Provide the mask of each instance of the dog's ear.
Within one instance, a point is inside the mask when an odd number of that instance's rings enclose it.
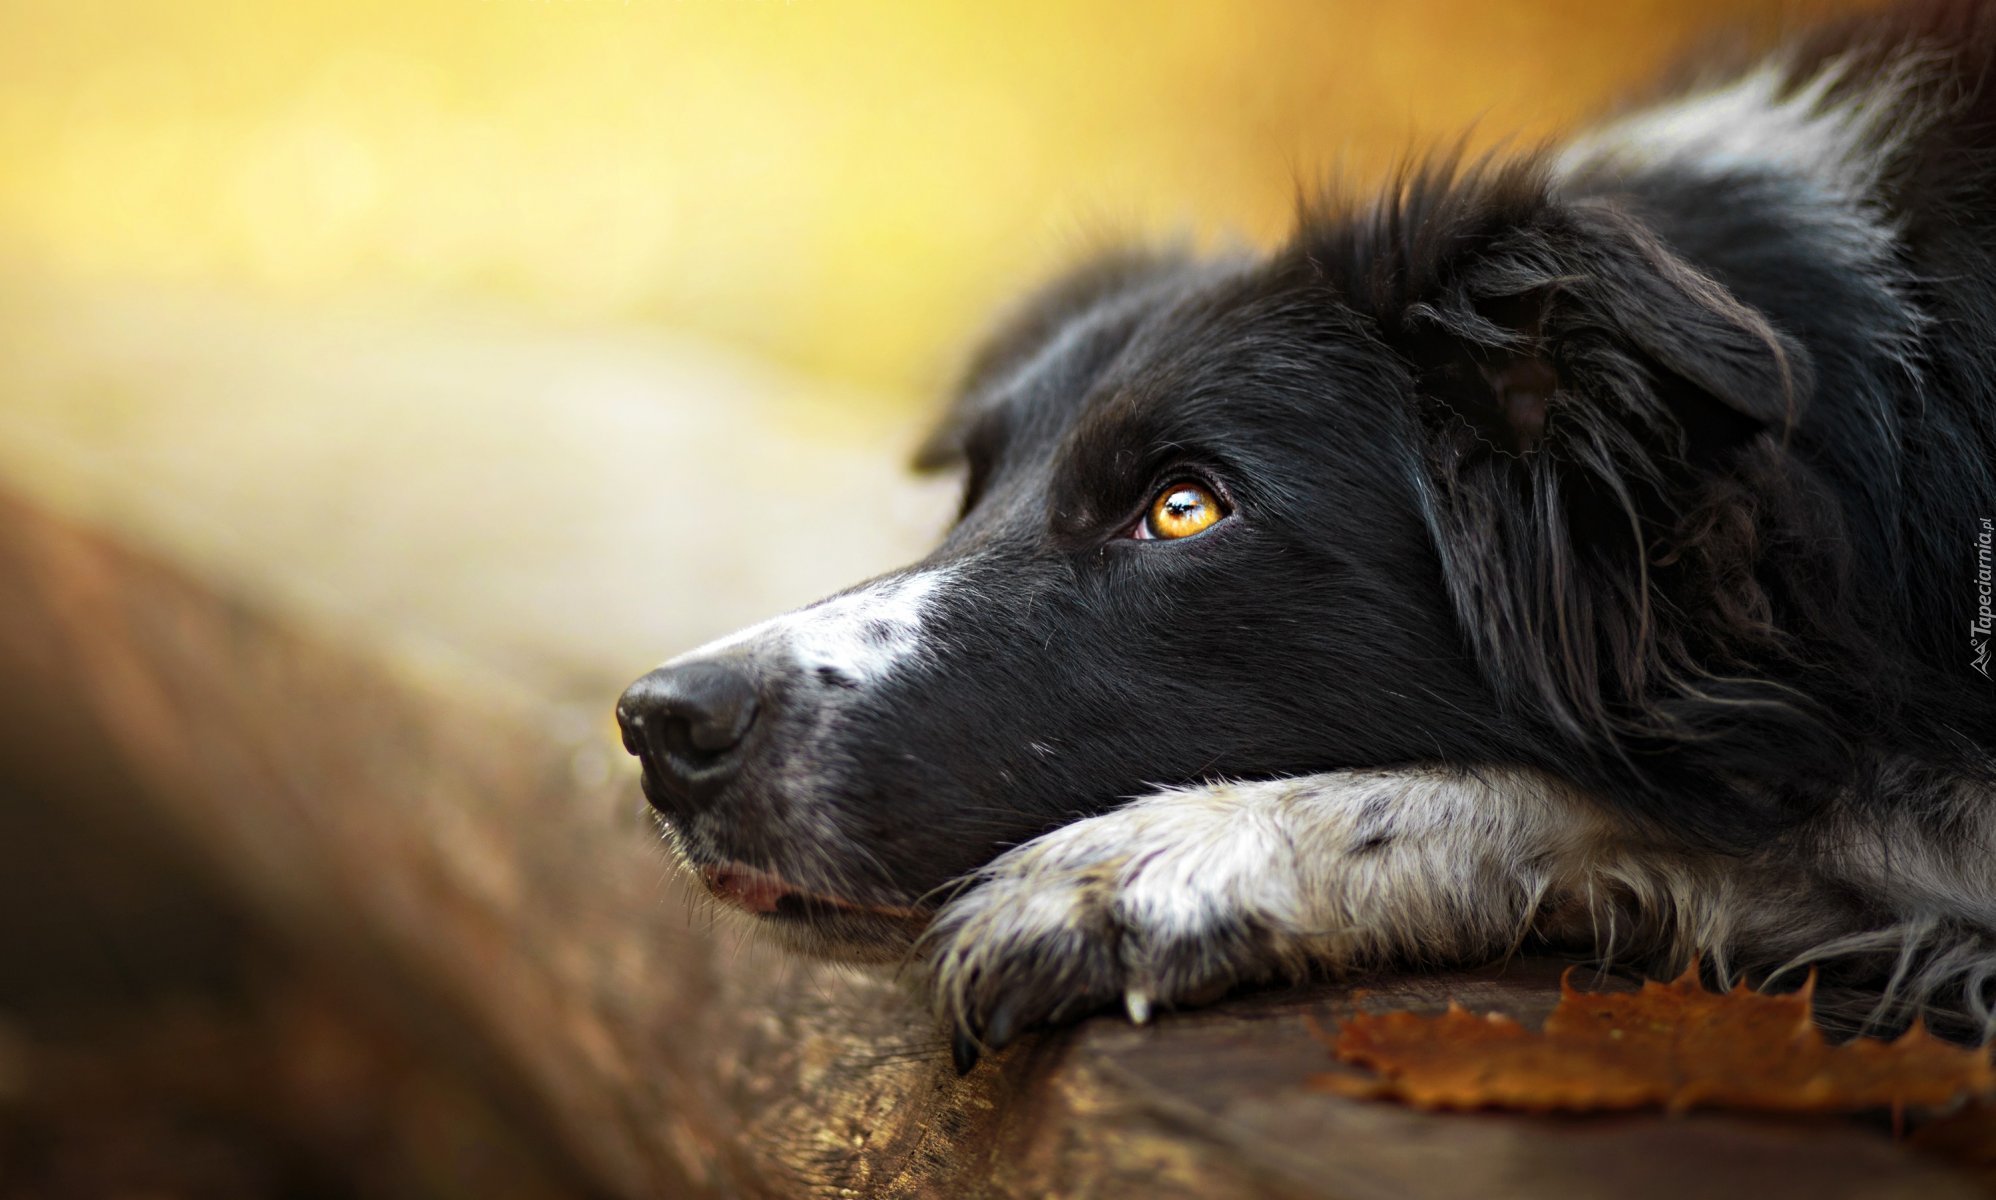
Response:
[[[968,438],[990,408],[1006,399],[1004,383],[1044,353],[1076,322],[1186,266],[1184,254],[1131,248],[1121,248],[1097,254],[1030,294],[986,336],[968,360],[942,416],[918,448],[912,463],[917,472],[935,472],[954,468],[965,459]]]
[[[1390,338],[1418,375],[1417,390],[1435,416],[1507,455],[1602,450],[1607,442],[1642,442],[1660,454],[1692,457],[1766,431],[1786,433],[1808,393],[1807,357],[1719,283],[1685,262],[1638,221],[1606,203],[1545,204],[1525,222],[1467,239],[1468,247],[1451,260],[1432,265],[1428,289],[1392,313]]]
[[[1674,824],[1722,839],[1799,804],[1849,757],[1820,703],[1786,683],[1800,672],[1777,615],[1838,605],[1838,571],[1802,556],[1763,555],[1768,543],[1837,546],[1834,515],[1787,447],[1812,383],[1806,353],[1714,279],[1689,264],[1635,218],[1609,203],[1564,200],[1529,170],[1460,179],[1415,181],[1389,207],[1330,228],[1346,268],[1330,284],[1366,317],[1408,368],[1425,459],[1421,486],[1446,585],[1469,646],[1507,709],[1563,741],[1576,764],[1604,756],[1672,811]]]

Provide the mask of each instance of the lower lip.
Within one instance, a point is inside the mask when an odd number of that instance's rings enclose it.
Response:
[[[716,898],[753,913],[774,914],[780,900],[794,891],[774,876],[756,869],[736,864],[707,866],[700,869],[701,879],[710,893]]]
[[[875,915],[899,919],[913,919],[921,916],[917,909],[898,906],[867,905],[806,892],[790,885],[772,873],[740,863],[728,863],[700,867],[701,881],[715,898],[759,916],[784,917],[795,916],[808,917],[814,908]]]

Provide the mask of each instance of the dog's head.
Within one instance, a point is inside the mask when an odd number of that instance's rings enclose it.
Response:
[[[1609,622],[1594,607],[1642,604],[1619,557],[1646,558],[1639,523],[1675,504],[1684,463],[1751,442],[1788,418],[1798,366],[1771,330],[1610,206],[1556,201],[1531,165],[1453,178],[1445,170],[1411,178],[1383,203],[1308,218],[1293,243],[1268,257],[1207,261],[1169,254],[1112,256],[1076,272],[1029,303],[979,354],[921,465],[964,469],[962,515],[941,546],[921,562],[671,661],[633,684],[618,708],[629,748],[643,759],[646,790],[713,891],[810,943],[891,953],[922,920],[937,890],[1012,845],[1160,786],[1413,762],[1553,761],[1561,727],[1593,721],[1644,668],[1630,618]]]

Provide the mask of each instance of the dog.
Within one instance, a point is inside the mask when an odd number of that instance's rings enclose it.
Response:
[[[1253,983],[1383,964],[1467,964],[1535,946],[1669,974],[1695,958],[1720,979],[1777,980],[1806,965],[1864,996],[1870,1024],[1952,1012],[1985,1037],[1996,1024],[1996,685],[1990,681],[1992,521],[1996,521],[1996,8],[1948,1],[1843,20],[1546,150],[1417,160],[1371,198],[1311,197],[1286,243],[1267,253],[1212,256],[1133,248],[1096,257],[1034,295],[976,354],[919,466],[964,472],[960,518],[923,561],[670,661],[630,686],[616,712],[673,845],[713,894],[798,948],[855,960],[916,961],[964,1070],[1026,1029],[1120,1006],[1134,1022]]]

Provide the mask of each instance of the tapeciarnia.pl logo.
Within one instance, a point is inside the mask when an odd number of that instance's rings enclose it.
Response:
[[[1996,564],[1992,564],[1992,542],[1996,542],[1996,519],[1981,517],[1977,543],[1977,564],[1975,576],[1978,599],[1974,617],[1970,627],[1971,634],[1972,668],[1991,679],[1992,632],[1996,630],[1996,612],[1992,612],[1992,596],[1996,591]]]

